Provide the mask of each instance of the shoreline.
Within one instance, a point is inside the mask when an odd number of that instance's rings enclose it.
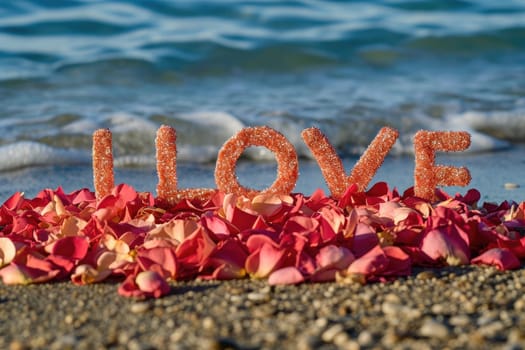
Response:
[[[463,266],[437,269],[415,269],[411,276],[386,283],[360,284],[320,283],[270,287],[265,281],[244,279],[227,281],[196,281],[171,283],[171,294],[161,299],[141,301],[117,296],[115,283],[105,283],[78,287],[69,282],[21,286],[0,286],[0,301],[3,311],[0,315],[0,347],[8,349],[162,349],[338,349],[407,348],[430,349],[435,348],[466,349],[516,349],[525,347],[525,298],[521,292],[525,282],[525,269],[502,272],[492,267]]]
[[[436,163],[468,168],[472,176],[472,182],[467,187],[442,187],[444,191],[451,195],[458,193],[464,194],[470,189],[477,189],[481,195],[480,202],[525,201],[525,185],[520,174],[525,173],[525,161],[523,157],[525,146],[517,146],[505,151],[471,154],[439,154],[436,158]],[[83,188],[93,189],[93,177],[92,166],[87,165],[58,165],[24,168],[8,172],[0,172],[0,199],[2,203],[17,191],[24,192],[27,197],[32,197],[45,188],[53,189],[62,186],[67,193]],[[386,182],[391,189],[396,188],[400,193],[413,186],[414,158],[409,156],[387,156],[384,163],[378,170],[368,188],[378,182]],[[276,165],[275,161],[255,162],[242,160],[237,163],[237,173],[240,184],[250,184],[252,188],[263,189],[271,185],[276,175]],[[177,169],[179,188],[216,188],[214,176],[215,164],[209,163],[204,164],[180,162]],[[115,169],[115,184],[127,183],[139,191],[155,193],[158,180],[155,167],[128,167]],[[309,195],[319,188],[329,193],[324,179],[315,160],[301,159],[299,163],[299,176],[294,192]],[[353,167],[358,158],[343,158],[343,165],[347,172]],[[507,188],[506,184],[514,185]]]

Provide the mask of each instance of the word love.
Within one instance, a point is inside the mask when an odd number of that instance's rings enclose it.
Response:
[[[276,194],[290,194],[295,187],[299,173],[297,153],[292,144],[279,132],[266,126],[250,127],[243,129],[226,141],[218,153],[215,172],[216,189],[201,188],[179,189],[176,168],[176,130],[168,126],[160,126],[156,136],[156,155],[158,179],[157,196],[171,205],[183,199],[194,199],[207,200],[218,190],[225,193],[231,193],[252,198],[261,193]],[[332,197],[339,199],[350,185],[355,184],[359,190],[364,191],[398,138],[397,130],[384,126],[378,133],[347,176],[341,160],[325,135],[318,128],[308,128],[302,131],[301,136],[319,165]],[[436,200],[435,190],[437,186],[467,186],[472,178],[467,168],[439,165],[435,165],[435,153],[439,151],[463,151],[470,146],[470,135],[466,132],[440,131],[421,131],[416,133],[414,140],[415,161],[414,182],[414,192],[416,196],[428,200]],[[251,146],[265,147],[274,153],[277,163],[277,179],[266,189],[261,191],[243,186],[238,181],[236,174],[236,163],[244,151]],[[95,192],[98,199],[110,193],[114,186],[114,176],[111,132],[106,129],[99,129],[93,135],[93,165]]]

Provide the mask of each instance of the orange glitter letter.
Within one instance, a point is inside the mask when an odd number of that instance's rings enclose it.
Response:
[[[92,159],[93,163],[93,169],[94,183],[96,198],[99,199],[109,194],[114,186],[114,173],[112,147],[112,135],[109,129],[99,129],[94,132],[93,137],[93,147],[92,149],[93,155]]]
[[[326,137],[318,128],[309,128],[302,131],[302,138],[311,151],[318,163],[332,196],[338,198],[342,196],[348,186],[354,183],[357,184],[360,191],[364,191],[382,163],[398,137],[397,130],[387,127],[383,127],[363,154],[352,170],[350,176],[346,176],[342,162],[335,150]]]
[[[259,127],[254,127],[244,128],[231,138],[224,144],[219,152],[215,172],[215,179],[218,189],[226,193],[233,193],[239,195],[243,195],[250,198],[260,193],[285,194],[289,194],[295,186],[298,176],[298,160],[296,152],[292,144],[280,132],[268,127],[263,126]],[[267,148],[275,154],[278,167],[277,170],[278,174],[276,179],[270,187],[262,191],[244,187],[239,184],[236,175],[236,165],[237,161],[246,148],[251,146],[262,146]]]
[[[414,191],[416,196],[428,200],[435,200],[435,190],[437,186],[465,186],[470,183],[471,177],[468,169],[464,167],[440,166],[435,166],[435,151],[462,151],[466,149],[470,146],[470,136],[467,132],[423,131],[416,132],[414,139],[415,159],[414,184]]]
[[[159,181],[157,187],[157,196],[165,201],[172,206],[182,199],[192,199],[207,200],[216,191],[212,189],[199,188],[180,190],[177,189],[178,182],[176,170],[176,133],[175,129],[169,126],[163,125],[158,129],[156,139],[156,148],[157,170]]]

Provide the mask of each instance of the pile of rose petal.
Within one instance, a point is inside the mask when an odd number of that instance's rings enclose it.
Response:
[[[202,203],[185,200],[171,207],[149,193],[139,193],[127,185],[118,185],[111,194],[99,200],[87,188],[66,195],[62,189],[41,191],[34,199],[26,199],[20,192],[13,195],[0,207],[0,276],[5,284],[21,284],[68,280],[80,285],[100,282],[108,278],[120,278],[119,294],[134,297],[159,297],[171,291],[168,282],[200,278],[221,280],[243,278],[266,279],[270,285],[310,282],[364,283],[368,281],[385,281],[410,274],[413,266],[439,267],[452,265],[475,264],[493,265],[502,270],[517,269],[525,258],[525,204],[506,201],[498,205],[486,203],[478,207],[479,191],[471,190],[464,196],[451,197],[438,190],[439,201],[430,203],[414,196],[411,188],[402,194],[380,182],[366,192],[358,192],[356,186],[351,186],[339,200],[326,196],[320,189],[308,197],[302,194],[282,195],[260,195],[251,199],[217,192],[210,200]]]

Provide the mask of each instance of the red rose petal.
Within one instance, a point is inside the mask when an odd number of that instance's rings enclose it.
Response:
[[[51,254],[68,258],[76,260],[82,260],[86,256],[89,246],[89,242],[85,237],[79,236],[69,236],[60,239],[53,244]]]

